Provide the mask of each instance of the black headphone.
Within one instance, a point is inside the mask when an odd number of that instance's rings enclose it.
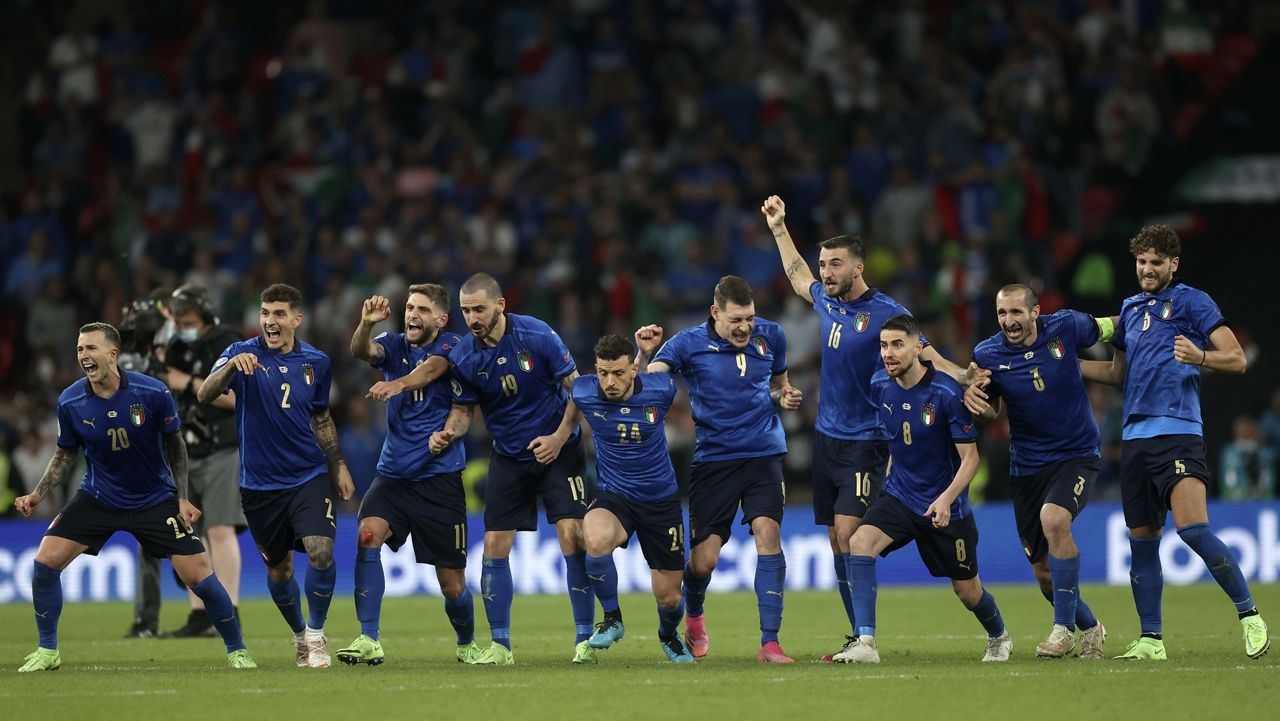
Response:
[[[180,287],[171,294],[171,299],[194,307],[204,322],[211,325],[217,325],[221,322],[212,301],[204,289],[193,285],[186,285]]]

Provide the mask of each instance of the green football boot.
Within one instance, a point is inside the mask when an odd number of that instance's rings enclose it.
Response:
[[[1139,639],[1131,643],[1124,653],[1113,658],[1119,660],[1147,660],[1166,661],[1167,657],[1163,641],[1149,637],[1140,637]]]
[[[380,665],[385,662],[385,654],[379,641],[363,634],[355,639],[349,646],[337,651],[337,658],[348,665],[357,665],[363,663],[373,666]]]
[[[1246,653],[1251,660],[1261,658],[1269,649],[1270,643],[1268,627],[1258,614],[1241,619]]]
[[[455,656],[457,661],[460,663],[474,664],[476,660],[483,652],[474,641],[467,644],[460,644],[456,646]]]
[[[575,645],[575,654],[572,662],[575,664],[594,664],[598,662],[594,648],[590,645],[589,640],[585,640]]]
[[[488,648],[481,651],[472,662],[472,665],[491,666],[507,666],[514,665],[514,657],[512,651],[501,644],[493,641]]]
[[[256,669],[258,667],[255,661],[246,649],[240,649],[227,654],[228,666],[233,669]]]
[[[61,665],[60,652],[56,649],[48,649],[39,646],[36,651],[25,657],[23,666],[18,669],[19,673],[41,671],[54,671],[59,669]]]

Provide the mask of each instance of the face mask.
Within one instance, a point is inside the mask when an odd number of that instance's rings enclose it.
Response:
[[[198,339],[198,329],[178,329],[175,336],[180,340],[186,343],[192,343]]]

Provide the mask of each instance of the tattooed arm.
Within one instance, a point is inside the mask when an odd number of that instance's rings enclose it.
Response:
[[[774,236],[785,272],[795,293],[809,303],[813,302],[810,287],[816,280],[806,262],[798,251],[785,223],[785,205],[779,197],[775,195],[767,199],[761,208],[771,232]]]
[[[454,404],[446,420],[443,429],[435,432],[429,437],[428,448],[434,454],[442,453],[448,445],[458,438],[466,434],[469,428],[473,415],[474,407],[470,405]]]
[[[25,516],[30,516],[50,491],[62,485],[67,479],[75,465],[79,452],[78,447],[69,448],[58,446],[42,477],[31,494],[19,497],[15,501],[15,508]]]
[[[314,433],[317,445],[324,454],[335,489],[342,500],[350,499],[355,489],[349,471],[341,454],[336,427],[327,407],[314,411],[311,417],[311,426]]]
[[[180,513],[189,528],[199,519],[202,513],[189,499],[189,461],[186,445],[179,432],[162,434],[164,454],[170,468],[177,490],[177,496]]]

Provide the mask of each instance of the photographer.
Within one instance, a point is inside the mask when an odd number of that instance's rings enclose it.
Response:
[[[185,285],[175,290],[165,306],[175,331],[167,345],[156,354],[165,366],[159,377],[167,383],[178,405],[190,461],[189,476],[191,499],[203,513],[196,526],[210,553],[213,566],[234,604],[238,606],[241,559],[236,534],[246,527],[239,494],[239,465],[233,396],[225,396],[212,405],[201,405],[195,395],[221,353],[232,343],[241,340],[240,334],[221,323],[206,291],[199,286]],[[185,625],[160,635],[164,637],[215,636],[216,632],[199,599],[189,592],[192,609]]]

